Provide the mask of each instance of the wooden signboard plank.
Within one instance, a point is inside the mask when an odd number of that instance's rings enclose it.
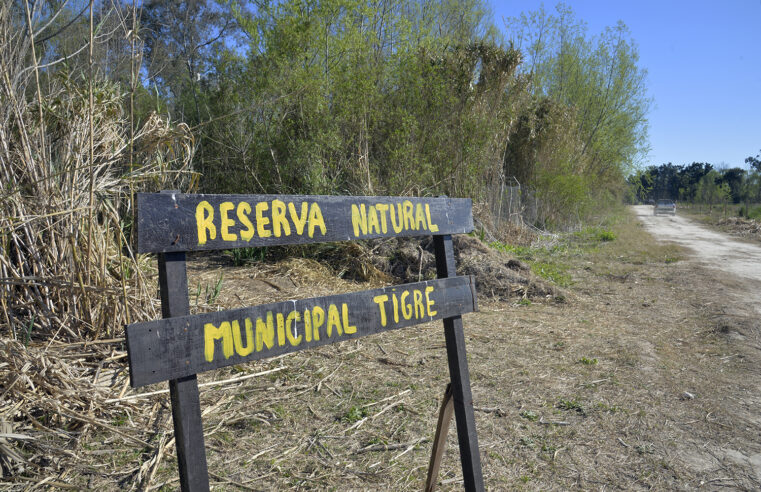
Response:
[[[179,378],[217,368],[270,357],[445,318],[449,318],[476,310],[475,284],[471,276],[419,282],[354,293],[276,303],[246,308],[165,319],[128,325],[126,331],[132,387]]]
[[[284,195],[217,195],[166,193],[151,194],[138,193],[138,253],[208,250],[354,240],[389,237],[466,233],[473,229],[470,199],[444,198]]]
[[[456,314],[450,317],[445,317],[443,323],[454,405],[456,424],[463,473],[464,487],[466,491],[483,491],[484,487],[475,420],[468,365],[466,354],[464,333],[461,316]],[[447,235],[434,236],[434,246],[437,270],[438,278],[452,278],[456,273],[453,245],[451,236]]]

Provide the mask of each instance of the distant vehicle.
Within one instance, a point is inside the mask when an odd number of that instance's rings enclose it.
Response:
[[[665,214],[675,215],[676,211],[676,204],[672,200],[664,199],[660,199],[655,203],[654,210],[654,215]]]

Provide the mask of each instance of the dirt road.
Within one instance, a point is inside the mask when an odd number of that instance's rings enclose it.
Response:
[[[761,285],[761,247],[734,239],[723,233],[712,231],[682,216],[654,216],[650,205],[634,206],[636,214],[651,234],[660,240],[674,242],[691,250],[695,259],[704,264],[735,276],[745,284],[747,288],[736,294],[746,296],[747,301],[761,301],[760,289]],[[755,309],[761,313],[761,306],[755,305]]]
[[[677,216],[654,216],[650,206],[635,206],[634,210],[638,218],[656,239],[685,247],[689,252],[682,267],[682,292],[694,289],[695,297],[707,318],[716,320],[716,333],[724,335],[726,344],[722,349],[735,353],[743,363],[731,368],[715,365],[717,377],[719,372],[726,372],[723,382],[708,371],[704,372],[702,385],[705,389],[706,400],[713,400],[714,415],[723,414],[723,428],[714,433],[695,429],[683,436],[679,448],[680,460],[693,474],[707,476],[723,469],[730,478],[713,482],[709,478],[698,481],[699,486],[745,489],[755,489],[761,482],[761,458],[756,439],[752,435],[761,423],[758,411],[761,389],[757,367],[761,342],[758,319],[761,309],[761,247],[732,238],[726,234],[710,230],[685,217]],[[694,371],[705,363],[692,361]],[[707,344],[695,351],[694,356],[705,351]]]

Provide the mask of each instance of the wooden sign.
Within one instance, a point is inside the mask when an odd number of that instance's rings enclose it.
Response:
[[[473,228],[470,199],[439,198],[298,196],[282,195],[189,195],[172,192],[138,195],[138,252],[157,252],[163,319],[129,325],[125,329],[132,387],[169,380],[181,490],[208,492],[209,486],[197,377],[200,372],[442,319],[465,490],[484,491],[461,314],[476,311],[476,297],[473,277],[457,277],[451,234],[470,232]],[[206,250],[433,234],[438,279],[354,293],[277,303],[190,316],[185,251]],[[437,478],[429,473],[429,483]]]
[[[471,276],[434,280],[354,293],[269,304],[239,309],[163,319],[129,325],[126,331],[132,387],[174,379],[223,367],[279,355],[472,312],[476,310],[475,287]]]
[[[138,251],[142,253],[226,249],[247,247],[341,241],[387,237],[453,234],[470,232],[473,228],[470,199],[442,198],[261,195],[194,195],[175,193],[146,194],[141,192],[138,196]]]

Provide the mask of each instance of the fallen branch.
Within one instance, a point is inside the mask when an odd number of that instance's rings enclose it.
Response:
[[[507,415],[507,412],[497,407],[490,408],[488,407],[474,407],[474,411],[477,411],[485,413],[495,413],[498,417],[503,417]]]
[[[368,452],[387,451],[400,449],[409,447],[417,445],[429,441],[429,438],[422,438],[417,440],[405,443],[388,444],[384,444],[372,445],[360,449],[356,451],[357,454],[362,453]]]
[[[287,369],[287,366],[281,367],[256,373],[223,380],[204,383],[198,385],[199,388],[215,386],[239,382],[255,377],[272,373]],[[126,397],[110,399],[105,400],[105,403],[112,403],[131,400],[161,394],[169,393],[168,389],[167,389],[127,396]]]
[[[546,425],[567,426],[572,425],[568,422],[564,421],[545,421],[543,417],[537,422],[540,424]]]

